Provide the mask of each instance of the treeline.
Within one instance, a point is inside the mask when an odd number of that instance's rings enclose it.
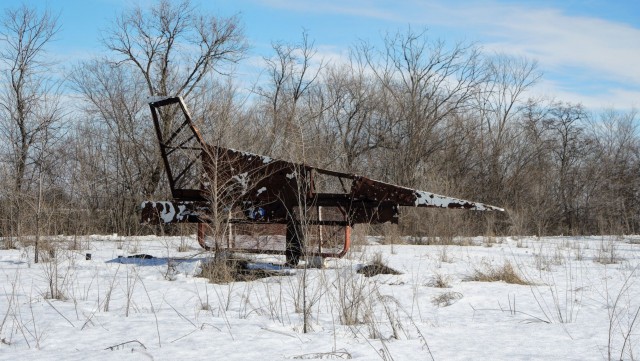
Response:
[[[145,199],[167,199],[167,187],[146,100],[150,96],[183,95],[209,142],[340,171],[354,172],[401,185],[501,206],[509,211],[505,214],[479,215],[465,212],[408,210],[401,220],[404,233],[419,235],[498,233],[525,235],[637,233],[640,226],[640,141],[635,110],[591,112],[579,104],[532,97],[529,91],[542,76],[533,60],[489,53],[472,44],[451,44],[430,38],[427,31],[406,30],[386,36],[379,47],[363,42],[353,45],[347,58],[330,62],[319,57],[307,33],[296,43],[274,42],[272,54],[261,61],[262,76],[251,87],[238,81],[237,70],[250,61],[240,18],[207,15],[187,2],[159,1],[150,8],[136,8],[116,18],[100,40],[105,51],[93,59],[70,64],[52,64],[47,49],[61,25],[51,12],[40,12],[25,6],[4,11],[0,43],[0,182],[0,235],[113,233],[132,234],[149,232],[139,224],[139,203]]]

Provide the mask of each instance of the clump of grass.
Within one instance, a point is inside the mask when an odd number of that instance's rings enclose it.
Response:
[[[446,307],[451,305],[455,303],[463,297],[463,295],[462,294],[458,292],[454,292],[450,291],[451,292],[446,292],[432,298],[432,304],[433,304],[438,307]]]
[[[249,260],[239,258],[225,257],[215,257],[208,261],[201,264],[201,272],[195,276],[200,277],[207,278],[210,283],[227,283],[239,281],[242,282],[252,281],[257,279],[269,277],[277,275],[276,272],[260,269],[254,269],[249,267]]]
[[[613,241],[606,242],[603,240],[600,245],[598,252],[595,258],[595,262],[607,265],[608,264],[614,264],[618,263],[622,260],[618,255],[617,249]]]
[[[439,249],[438,254],[438,259],[440,263],[451,263],[455,260],[450,255],[448,252],[448,246],[444,245]]]
[[[451,288],[450,283],[451,277],[447,275],[444,275],[440,273],[435,273],[433,277],[428,283],[427,285],[430,287],[439,288]]]
[[[177,250],[179,252],[187,252],[189,250],[189,246],[185,244],[180,243],[182,244],[178,245]]]
[[[367,277],[371,277],[376,275],[383,274],[399,275],[402,273],[395,270],[387,265],[386,262],[382,259],[382,255],[379,253],[375,255],[370,264],[364,266],[356,272],[362,274]]]
[[[188,240],[189,241],[187,237],[182,236],[179,244],[177,247],[177,251],[180,252],[187,252],[190,248],[189,244]]]
[[[533,257],[534,263],[537,269],[541,271],[550,271],[552,268],[552,266],[559,266],[564,265],[566,261],[565,256],[562,250],[558,247],[556,247],[552,254],[551,251],[547,252],[543,249],[541,244],[539,248],[536,252],[534,249]]]
[[[472,276],[468,279],[469,281],[490,282],[494,282],[501,281],[512,284],[527,285],[531,284],[518,274],[516,270],[509,261],[505,261],[502,266],[494,266],[488,263],[484,263],[482,268],[476,268]]]
[[[292,357],[292,359],[307,359],[311,360],[322,359],[353,359],[350,353],[343,349],[344,350],[340,350],[322,353],[312,353],[295,356]]]

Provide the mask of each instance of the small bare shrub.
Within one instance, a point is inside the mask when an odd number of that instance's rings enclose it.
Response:
[[[366,278],[349,270],[345,270],[345,272],[339,274],[335,281],[328,284],[335,288],[336,293],[332,291],[328,294],[335,295],[337,304],[339,308],[339,314],[340,322],[344,325],[350,326],[364,323],[367,317],[366,315],[371,306],[373,290],[375,289],[376,285],[369,282]]]
[[[469,281],[490,282],[494,282],[501,281],[512,284],[527,285],[532,284],[521,277],[509,261],[505,261],[503,265],[499,267],[491,265],[487,262],[484,262],[482,268],[476,268],[472,276],[468,279]]]
[[[557,246],[553,252],[547,252],[541,243],[537,250],[534,249],[533,257],[534,265],[538,271],[550,271],[552,268],[552,266],[559,266],[564,265],[566,260],[563,251]]]
[[[438,261],[442,263],[451,263],[455,260],[450,255],[448,252],[448,245],[444,245],[438,248]]]
[[[47,290],[44,296],[49,299],[67,300],[67,296],[63,291],[71,281],[73,265],[70,261],[71,258],[68,252],[62,249],[57,249],[61,245],[57,245],[52,242],[43,242],[41,251],[42,266],[43,276],[47,283]]]
[[[167,262],[167,268],[165,272],[163,272],[163,276],[165,280],[171,281],[175,281],[177,278],[178,273],[176,261],[170,258]]]
[[[573,251],[575,260],[577,261],[581,261],[584,260],[584,248],[577,242],[575,242],[572,246]]]

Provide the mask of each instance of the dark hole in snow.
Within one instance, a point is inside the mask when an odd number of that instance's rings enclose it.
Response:
[[[146,259],[153,259],[154,257],[150,255],[146,254],[135,254],[137,255],[132,255],[125,258],[129,258]],[[118,258],[124,258],[124,256],[118,256]]]

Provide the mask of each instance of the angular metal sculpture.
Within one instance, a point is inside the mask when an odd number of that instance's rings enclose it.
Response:
[[[183,222],[198,223],[198,242],[203,248],[223,247],[246,252],[285,254],[288,265],[296,265],[301,257],[310,253],[322,257],[341,257],[349,250],[351,226],[358,223],[398,223],[399,207],[432,207],[481,211],[503,211],[503,209],[485,204],[453,198],[373,180],[362,176],[323,169],[207,144],[196,127],[181,97],[167,97],[149,103],[172,195],[174,201],[150,202],[142,203],[142,222],[165,224]],[[207,243],[207,229],[213,229],[213,243]]]

